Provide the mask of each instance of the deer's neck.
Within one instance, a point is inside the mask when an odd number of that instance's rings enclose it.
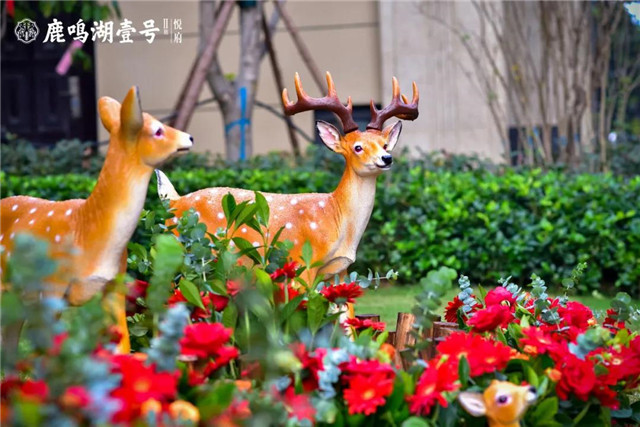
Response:
[[[374,204],[376,188],[376,176],[363,177],[358,175],[349,167],[347,167],[337,188],[332,194],[332,200],[336,207],[341,246],[349,253],[343,255],[355,258],[355,252],[368,223]]]
[[[109,151],[95,187],[93,191],[80,211],[78,217],[79,223],[77,240],[82,252],[96,261],[90,274],[110,278],[118,272],[120,259],[137,224],[143,207],[152,170],[151,168],[138,162],[136,157],[110,147]]]

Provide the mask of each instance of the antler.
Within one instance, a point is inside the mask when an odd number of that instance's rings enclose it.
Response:
[[[352,118],[352,104],[351,97],[349,97],[346,106],[341,103],[339,99],[330,73],[328,71],[326,75],[328,90],[328,95],[322,98],[313,98],[308,96],[303,90],[300,78],[298,73],[295,74],[295,86],[298,100],[295,104],[289,100],[287,89],[283,89],[282,95],[282,99],[284,106],[285,114],[289,116],[305,111],[314,110],[327,110],[332,112],[338,116],[341,121],[344,133],[348,133],[357,130],[358,126]]]
[[[410,104],[405,96],[400,94],[399,84],[397,79],[394,76],[392,82],[393,94],[391,103],[382,110],[377,110],[372,99],[370,104],[371,114],[371,120],[367,126],[367,129],[374,129],[381,130],[384,123],[387,119],[394,116],[404,120],[415,120],[419,114],[418,110],[419,94],[417,86],[413,81],[413,98]]]

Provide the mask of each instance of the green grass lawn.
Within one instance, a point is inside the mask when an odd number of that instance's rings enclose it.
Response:
[[[357,300],[356,307],[356,314],[380,314],[381,320],[387,323],[388,330],[394,330],[398,312],[410,312],[415,302],[415,297],[419,292],[420,288],[417,286],[410,286],[388,285],[375,290],[371,289],[366,290],[364,295]],[[595,310],[606,310],[609,306],[610,298],[605,296],[594,294],[596,295],[574,296],[569,297],[573,300],[579,301]],[[454,288],[445,296],[442,308],[443,313],[447,302],[452,300],[459,291],[458,288]]]

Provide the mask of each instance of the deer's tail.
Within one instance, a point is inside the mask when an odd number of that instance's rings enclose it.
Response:
[[[161,200],[177,200],[181,197],[177,192],[172,184],[164,173],[158,169],[155,170],[157,181],[157,187],[159,196]]]

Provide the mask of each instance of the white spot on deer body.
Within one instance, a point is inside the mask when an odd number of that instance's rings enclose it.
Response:
[[[55,238],[55,242],[60,242],[61,237],[59,236],[61,235],[56,235]]]
[[[260,246],[259,242],[255,241],[257,242],[253,242],[252,244],[254,247],[258,247]]]
[[[54,213],[54,211],[52,210],[50,210],[47,215],[49,217],[51,217]]]
[[[21,218],[17,218],[14,222],[14,223],[18,223],[20,219]]]
[[[291,229],[293,226],[291,222],[287,222],[285,226],[287,229]]]
[[[267,202],[272,202],[273,200],[273,196],[267,196],[266,198]]]
[[[225,217],[223,212],[219,212],[217,215],[218,218],[220,219],[224,219],[224,217]]]
[[[72,211],[72,209],[68,209],[65,213],[66,217],[67,216],[71,215]]]
[[[326,204],[325,205],[325,201],[322,200],[318,202],[318,204],[320,208],[324,208]]]
[[[4,236],[3,234],[0,234],[0,241],[2,241]]]
[[[28,224],[29,225],[33,225],[35,221],[34,219],[31,219]]]
[[[317,223],[313,222],[310,223],[310,228],[313,230],[317,229]]]
[[[195,211],[195,215],[199,218],[200,218],[200,212],[199,211]]]
[[[10,235],[10,239],[13,240],[15,235],[16,234],[12,232]]]
[[[304,212],[304,210],[300,209],[299,212],[299,213],[301,216]]]
[[[18,207],[17,203],[16,205],[15,203],[12,207],[12,211],[16,211]]]
[[[29,214],[34,214],[32,213],[36,212],[37,208],[32,208],[29,212]]]
[[[178,222],[178,218],[176,217],[174,217],[173,220],[174,223],[177,223]]]
[[[247,228],[245,227],[244,227],[240,230],[244,233],[248,232],[247,231]]]
[[[292,204],[290,205],[296,205],[298,201],[297,200],[296,198],[292,198],[290,203]]]
[[[281,206],[280,205],[279,210],[283,210],[284,208],[285,207]]]
[[[49,232],[51,227],[49,226],[46,227],[46,232]]]
[[[235,242],[233,241],[230,242],[230,247],[235,247]]]
[[[200,200],[200,196],[196,196],[195,199],[195,201],[199,201]]]

